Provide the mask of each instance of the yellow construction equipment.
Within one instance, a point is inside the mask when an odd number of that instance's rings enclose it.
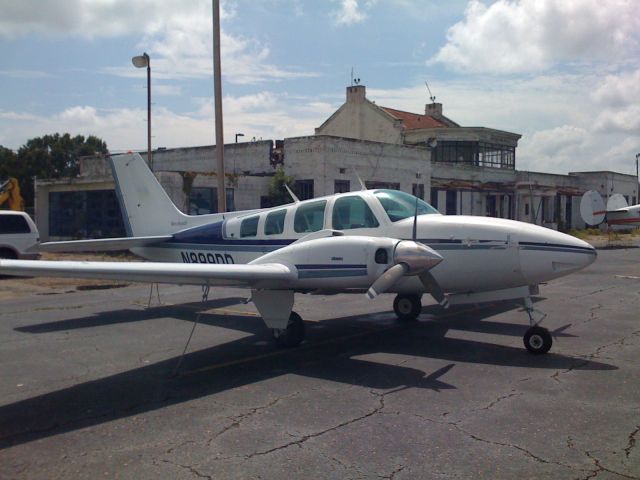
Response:
[[[19,184],[16,178],[12,177],[0,184],[0,207],[7,203],[10,210],[19,211],[24,211],[24,201],[21,195]]]

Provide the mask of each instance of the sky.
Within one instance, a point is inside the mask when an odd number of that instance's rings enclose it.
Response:
[[[379,105],[422,114],[429,100],[425,80],[448,117],[463,126],[478,126],[520,133],[516,169],[560,173],[590,170],[610,170],[635,174],[636,154],[640,152],[640,0],[221,0],[222,81],[225,142],[233,142],[237,133],[244,133],[243,141],[311,135],[345,100],[345,88],[351,84],[352,73],[367,89],[367,97]],[[212,60],[212,6],[209,0],[0,0],[0,145],[16,150],[31,138],[55,132],[99,136],[112,152],[147,149],[146,70],[133,67],[131,57],[147,52],[152,62],[152,148],[210,145],[215,143]]]

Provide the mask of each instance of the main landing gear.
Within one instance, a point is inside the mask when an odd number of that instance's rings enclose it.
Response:
[[[305,327],[302,318],[296,313],[292,311],[289,317],[288,323],[285,329],[273,328],[272,331],[273,337],[277,345],[284,348],[291,348],[297,346],[304,340],[305,334]]]
[[[537,355],[547,353],[551,348],[553,341],[551,334],[547,329],[539,325],[546,316],[547,315],[539,311],[534,308],[531,299],[528,297],[524,299],[525,305],[525,310],[529,316],[530,323],[530,327],[526,332],[523,338],[524,345],[528,352]],[[536,321],[535,314],[540,316],[539,320]]]
[[[400,321],[407,322],[415,321],[422,310],[421,297],[416,295],[397,295],[394,300],[393,307],[395,313]]]

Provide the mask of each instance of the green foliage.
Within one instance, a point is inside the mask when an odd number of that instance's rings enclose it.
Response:
[[[34,177],[41,179],[54,179],[64,177],[76,177],[79,173],[79,158],[99,153],[108,153],[107,145],[104,141],[94,136],[85,137],[81,135],[73,137],[67,133],[61,135],[57,133],[31,139],[18,150],[17,154],[10,150],[0,146],[0,180],[9,177],[16,177],[19,181],[26,206],[32,206],[34,193],[33,186]]]
[[[293,200],[284,186],[285,184],[293,190],[294,178],[285,174],[283,170],[279,168],[276,171],[274,176],[271,181],[269,186],[268,197],[269,206],[276,206],[291,203]]]

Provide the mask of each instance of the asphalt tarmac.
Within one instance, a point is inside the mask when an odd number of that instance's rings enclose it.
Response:
[[[438,305],[426,305],[418,323],[398,324],[392,311],[390,294],[369,302],[364,295],[321,297],[297,294],[295,310],[306,320],[307,340],[299,348],[278,351],[252,305],[243,304],[247,291],[216,288],[203,305],[200,289],[160,285],[160,304],[155,291],[148,309],[149,285],[92,285],[80,289],[60,284],[32,291],[16,289],[0,297],[0,479],[120,478],[125,479],[352,479],[485,479],[640,479],[640,249],[600,250],[597,262],[584,271],[542,286],[536,306],[548,315],[543,324],[554,333],[552,352],[537,357],[526,353],[521,340],[528,325],[528,316],[513,303],[442,310]],[[179,359],[197,317],[199,322],[182,363]]]

